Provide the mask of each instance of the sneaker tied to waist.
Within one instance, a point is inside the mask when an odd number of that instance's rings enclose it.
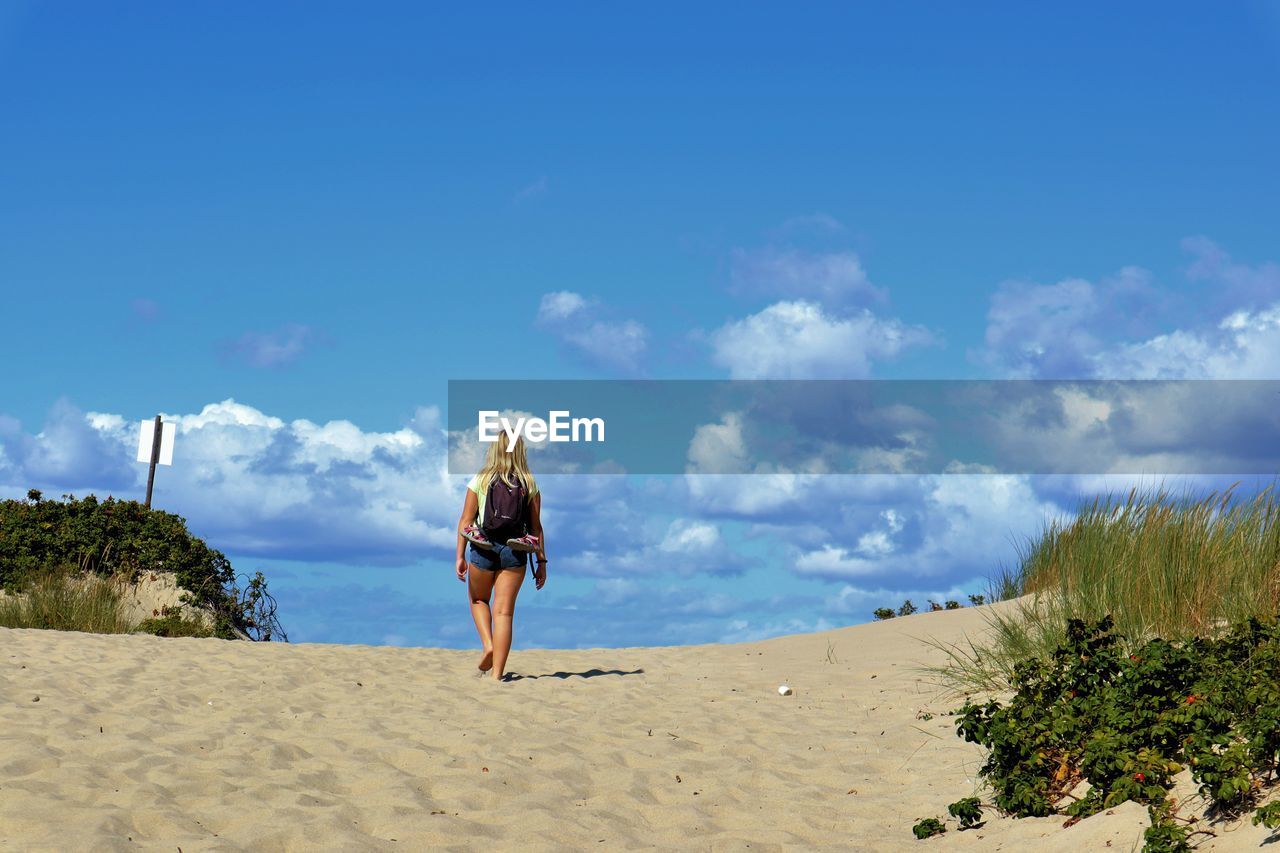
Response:
[[[539,545],[539,538],[531,534],[526,535],[518,538],[508,539],[507,544],[513,551],[530,552],[538,551]]]
[[[464,528],[462,532],[463,537],[472,543],[480,547],[487,549],[491,549],[493,545],[484,534],[480,527],[473,524]]]

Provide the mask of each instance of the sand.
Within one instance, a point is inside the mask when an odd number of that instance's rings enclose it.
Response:
[[[916,666],[942,661],[922,636],[952,642],[983,631],[982,608],[968,608],[746,644],[576,650],[520,650],[518,640],[507,670],[519,677],[504,684],[476,676],[477,651],[272,643],[0,629],[0,850],[533,850],[662,848],[696,850],[1130,850],[1139,848],[1147,812],[1133,803],[1063,830],[1062,819],[991,819],[980,828],[917,842],[910,828],[922,816],[946,817],[946,804],[975,793],[980,750],[954,735],[954,698],[943,698]],[[1256,849],[1268,833],[1245,822],[1225,827],[1201,849]],[[782,682],[794,687],[794,696],[778,696]]]

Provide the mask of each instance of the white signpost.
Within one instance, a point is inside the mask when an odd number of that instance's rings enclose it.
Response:
[[[145,505],[149,509],[151,504],[156,464],[172,465],[175,430],[174,423],[164,423],[158,414],[153,421],[140,421],[140,429],[137,462],[149,462],[149,469]]]

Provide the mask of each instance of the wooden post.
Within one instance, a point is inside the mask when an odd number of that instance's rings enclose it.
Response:
[[[153,487],[156,468],[159,460],[162,434],[162,422],[161,415],[157,415],[155,419],[154,434],[151,451],[150,465],[146,493],[145,507],[150,509],[152,500]]]

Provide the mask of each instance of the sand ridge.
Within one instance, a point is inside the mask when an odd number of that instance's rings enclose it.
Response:
[[[954,697],[944,698],[916,666],[943,660],[921,637],[954,642],[985,629],[980,609],[967,608],[745,644],[572,650],[522,650],[517,636],[505,684],[477,676],[478,651],[314,644],[287,644],[0,629],[0,850],[469,850],[473,849],[912,850],[1137,849],[1147,814],[1134,803],[1062,830],[1062,819],[993,819],[980,829],[917,842],[909,829],[919,817],[945,816],[946,804],[973,793],[981,752],[954,735]],[[1246,826],[1204,848],[1254,849],[1267,832]],[[782,682],[794,687],[792,697],[776,694]]]

